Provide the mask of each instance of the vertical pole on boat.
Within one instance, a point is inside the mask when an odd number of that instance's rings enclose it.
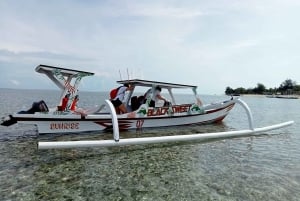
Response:
[[[197,86],[193,87],[192,86],[192,90],[194,94],[194,96],[196,100],[196,104],[199,106],[203,106],[203,104],[199,97],[197,93]]]
[[[170,95],[172,103],[171,101],[171,103],[175,105],[176,104],[175,99],[173,95],[172,89],[170,88],[168,88],[169,95]]]
[[[119,140],[119,132],[118,121],[116,112],[114,107],[110,100],[105,100],[107,104],[109,107],[112,119],[113,131],[113,136],[115,141],[118,142]]]
[[[248,117],[249,127],[251,130],[254,130],[253,121],[253,117],[250,109],[246,103],[238,98],[233,100],[235,101],[235,102],[240,104],[246,111]]]

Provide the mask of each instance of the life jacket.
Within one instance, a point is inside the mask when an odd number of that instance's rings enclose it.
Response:
[[[79,99],[74,99],[71,105],[71,106],[70,110],[75,111],[77,103]]]
[[[110,99],[112,100],[118,95],[118,91],[120,87],[116,88],[115,88],[110,91]]]
[[[68,101],[69,99],[66,97],[65,96],[62,100],[61,111],[65,111],[67,107]]]

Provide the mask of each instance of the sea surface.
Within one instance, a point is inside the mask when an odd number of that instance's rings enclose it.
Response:
[[[262,127],[291,120],[296,121],[292,126],[273,131],[267,132],[260,136],[226,139],[201,142],[169,143],[149,145],[140,145],[106,148],[65,149],[49,150],[37,150],[37,141],[87,140],[112,139],[112,133],[101,133],[38,135],[36,127],[32,125],[15,125],[11,127],[0,126],[0,200],[31,200],[95,200],[100,201],[122,200],[126,201],[137,200],[147,200],[159,201],[172,200],[187,201],[212,200],[269,201],[293,201],[300,200],[300,99],[284,99],[268,98],[261,96],[241,96],[251,109],[253,115],[255,127]],[[242,106],[236,105],[228,116],[219,124],[200,126],[173,127],[156,129],[145,129],[141,131],[132,130],[121,133],[121,137],[134,137],[189,134],[194,133],[217,132],[249,128],[247,116]],[[50,108],[56,106],[60,92],[47,90],[26,90],[0,89],[0,117],[16,111],[29,109],[34,101],[44,100]],[[79,106],[88,107],[102,104],[108,93],[80,92]],[[204,103],[209,103],[224,100],[230,98],[225,96],[210,96],[204,95],[200,97]],[[183,100],[185,96],[177,95]]]

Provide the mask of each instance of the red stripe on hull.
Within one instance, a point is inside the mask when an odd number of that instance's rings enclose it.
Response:
[[[235,103],[233,103],[229,105],[228,106],[216,109],[210,110],[209,110],[205,113],[209,114],[207,113],[212,113],[217,112],[226,108],[227,110],[228,111],[229,111],[233,108]]]

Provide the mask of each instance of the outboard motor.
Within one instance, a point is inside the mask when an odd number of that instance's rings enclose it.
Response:
[[[21,111],[17,113],[19,114],[34,114],[36,112],[48,112],[49,110],[46,104],[42,99],[41,101],[33,103],[31,108],[30,109],[26,111]],[[14,124],[18,122],[17,121],[16,118],[11,115],[6,116],[8,117],[3,117],[1,120],[1,125],[4,126],[9,126]]]
[[[2,117],[1,121],[1,125],[4,126],[9,126],[14,124],[17,123],[16,119],[11,115],[6,116],[8,117]]]

